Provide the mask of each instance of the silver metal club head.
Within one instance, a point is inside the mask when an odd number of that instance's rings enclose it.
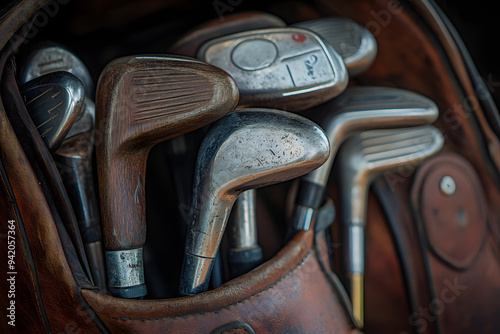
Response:
[[[141,297],[147,294],[143,271],[142,250],[146,237],[145,177],[148,154],[152,147],[161,142],[205,126],[220,118],[234,109],[238,100],[238,90],[236,84],[228,73],[216,67],[188,57],[157,55],[139,55],[118,58],[107,65],[102,72],[98,84],[96,106],[96,131],[100,131],[104,139],[96,143],[96,149],[102,221],[109,290],[116,296],[127,298]]]
[[[440,150],[444,143],[444,137],[438,129],[432,126],[422,126],[413,128],[385,130],[375,130],[363,132],[354,136],[346,142],[341,150],[339,159],[341,164],[339,169],[340,177],[341,207],[341,220],[345,225],[344,246],[344,257],[347,276],[350,280],[350,287],[354,313],[355,317],[363,324],[363,298],[364,252],[364,227],[366,223],[366,210],[368,189],[370,184],[375,177],[386,171],[405,165],[415,165],[423,161]]]
[[[199,151],[195,174],[195,181],[193,189],[193,202],[190,215],[191,225],[187,235],[184,260],[180,284],[180,294],[191,295],[206,291],[214,259],[224,232],[231,208],[238,195],[246,190],[289,180],[304,174],[318,167],[325,162],[329,154],[329,144],[326,135],[315,123],[300,116],[278,110],[260,109],[244,109],[235,111],[213,124],[203,141]]]
[[[344,140],[356,133],[367,130],[389,128],[396,128],[430,124],[437,119],[439,112],[435,102],[417,93],[401,89],[382,87],[356,87],[347,89],[342,95],[328,103],[322,105],[313,113],[318,116],[318,122],[326,132],[330,141],[331,153],[327,162],[319,168],[301,178],[299,190],[296,200],[296,205],[291,225],[294,231],[309,229],[316,209],[321,205],[330,174],[338,149]]]
[[[238,84],[240,95],[240,107],[246,107],[254,106],[286,109],[292,111],[301,111],[330,100],[345,90],[348,82],[348,74],[341,57],[326,43],[309,29],[287,27],[262,29],[239,33],[214,39],[202,45],[197,55],[198,58],[224,69],[230,73]]]
[[[84,94],[84,90],[82,82],[75,76],[67,72],[53,72],[34,79],[20,86],[20,91],[27,109],[33,121],[45,143],[51,152],[55,152],[62,142],[68,133],[71,127],[83,110]]]
[[[63,46],[51,43],[46,43],[40,45],[33,49],[26,59],[25,64],[21,69],[19,80],[23,83],[46,74],[58,71],[63,71],[71,73],[80,79],[84,86],[87,96],[93,98],[94,92],[94,86],[92,78],[87,68],[81,60],[72,52]]]
[[[308,29],[316,33],[334,48],[340,55],[343,59],[350,76],[355,76],[367,70],[374,61],[377,54],[377,43],[375,37],[366,29],[350,19],[338,17],[331,17],[305,21],[293,24],[293,26]]]
[[[89,131],[93,128],[95,116],[95,106],[93,101],[95,88],[90,72],[83,62],[72,52],[63,46],[55,43],[43,43],[34,48],[27,57],[20,71],[19,79],[21,83],[29,81],[46,74],[61,71],[68,72],[76,76],[83,84],[85,92],[85,106],[83,111],[75,122],[67,135],[67,138]]]

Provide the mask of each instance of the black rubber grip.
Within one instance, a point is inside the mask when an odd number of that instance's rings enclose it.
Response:
[[[296,199],[296,205],[300,205],[314,209],[318,209],[323,203],[325,195],[325,187],[318,185],[318,184],[303,180],[300,180],[299,186]]]
[[[262,249],[258,245],[254,248],[248,249],[230,249],[228,253],[228,263],[230,278],[238,277],[252,270],[258,266],[262,263],[263,259]]]

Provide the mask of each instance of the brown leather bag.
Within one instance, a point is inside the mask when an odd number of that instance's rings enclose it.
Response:
[[[493,333],[498,326],[497,313],[500,301],[496,287],[500,284],[498,253],[499,227],[494,223],[499,221],[500,145],[491,114],[496,112],[485,94],[481,94],[470,67],[465,66],[463,54],[438,10],[426,1],[397,2],[384,0],[319,1],[316,8],[300,1],[269,6],[288,23],[335,14],[351,18],[371,29],[379,43],[379,55],[369,71],[351,84],[395,86],[416,91],[434,100],[442,112],[436,124],[445,133],[446,141],[444,152],[417,169],[400,171],[378,179],[369,198],[366,238],[365,333]],[[7,41],[31,17],[46,1],[24,1],[19,3],[0,20],[0,69],[3,84],[0,107],[0,233],[6,236],[14,225],[16,242],[15,281],[16,293],[15,328],[2,321],[0,326],[1,332],[100,332],[301,333],[341,333],[356,332],[343,289],[329,266],[327,247],[323,234],[300,233],[275,256],[258,268],[212,291],[191,297],[162,300],[123,300],[100,293],[88,279],[77,241],[67,233],[68,224],[55,201],[54,188],[42,169],[51,163],[50,159],[43,161],[34,149],[29,148],[31,132],[21,132],[27,125],[16,115],[23,114],[11,68],[5,65],[22,40]],[[439,192],[442,176],[452,176],[457,186],[456,192],[449,196]],[[0,306],[6,310],[12,299],[2,292]],[[330,195],[338,205],[336,184],[331,182]],[[8,276],[1,278],[2,291],[10,291]],[[7,260],[7,248],[1,247],[0,256]],[[333,224],[333,237],[339,236]]]

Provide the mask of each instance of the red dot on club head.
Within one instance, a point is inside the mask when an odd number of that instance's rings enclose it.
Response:
[[[305,41],[307,37],[305,35],[301,34],[292,34],[292,39],[297,42],[300,43],[301,43]]]

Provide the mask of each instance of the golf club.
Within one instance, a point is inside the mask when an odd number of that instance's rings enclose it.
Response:
[[[118,58],[106,66],[100,76],[97,89],[96,112],[96,130],[102,134],[104,138],[96,142],[97,158],[108,284],[108,288],[114,295],[125,298],[137,298],[147,294],[145,283],[142,252],[146,234],[144,187],[147,157],[150,150],[155,144],[201,127],[210,123],[232,110],[238,102],[238,91],[235,81],[224,71],[211,65],[188,58],[169,56],[144,55]]]
[[[343,252],[344,266],[348,280],[347,287],[351,297],[354,315],[362,328],[364,320],[364,227],[366,223],[366,209],[369,186],[373,179],[385,171],[405,165],[416,165],[440,150],[444,143],[444,137],[438,129],[429,125],[414,128],[366,131],[352,137],[344,144],[339,156],[340,162],[339,174],[341,198],[341,220],[344,225]]]
[[[95,112],[95,106],[93,101],[94,93],[94,84],[90,73],[84,63],[72,52],[63,46],[52,42],[46,42],[38,45],[33,49],[27,57],[20,71],[19,80],[23,83],[29,81],[42,75],[58,71],[68,72],[74,75],[83,82],[85,93],[84,110],[72,126],[66,138],[69,138],[80,133],[89,131],[94,128]]]
[[[237,13],[225,16],[222,20],[214,19],[203,24],[191,30],[184,35],[173,45],[169,48],[168,52],[185,56],[195,57],[198,50],[201,45],[209,40],[223,36],[241,32],[251,30],[275,27],[286,27],[286,23],[278,17],[268,13],[253,11],[249,12]]]
[[[45,143],[52,153],[56,151],[70,130],[72,126],[83,110],[84,90],[82,82],[75,76],[67,72],[53,72],[36,78],[20,86],[20,91],[27,109],[33,121]]]
[[[237,199],[233,208],[234,218],[229,224],[230,231],[228,241],[229,239],[228,261],[230,279],[243,275],[261,264],[263,260],[263,255],[262,250],[258,243],[257,236],[256,203],[256,189],[250,189],[240,194]]]
[[[375,59],[377,52],[377,43],[375,37],[364,27],[349,19],[340,17],[331,17],[305,21],[293,24],[292,26],[309,29],[317,34],[333,47],[337,53],[339,53],[343,60],[350,76],[356,76],[368,69]]]
[[[197,58],[224,69],[233,76],[238,85],[240,93],[240,107],[263,107],[276,108],[292,111],[301,111],[327,101],[338,95],[345,90],[348,82],[348,74],[341,57],[326,43],[309,29],[287,27],[262,29],[238,33],[214,39],[203,44],[197,54]]]
[[[226,225],[231,208],[238,195],[246,190],[285,181],[302,175],[318,167],[327,160],[329,153],[329,144],[325,134],[315,123],[297,115],[278,110],[260,109],[242,109],[233,112],[212,125],[204,138],[198,155],[193,192],[193,200],[190,214],[191,224],[187,237],[180,286],[180,295],[192,295],[206,291],[215,256],[219,247]]]
[[[367,130],[374,129],[405,127],[429,124],[436,120],[439,112],[435,102],[417,93],[401,89],[382,87],[356,87],[348,89],[336,99],[319,107],[314,113],[318,115],[319,123],[325,130],[329,138],[331,146],[331,153],[327,162],[319,168],[301,178],[295,204],[289,237],[301,230],[309,230],[314,216],[323,201],[329,177],[338,149],[344,140],[355,133]]]
[[[54,159],[58,164],[60,174],[77,219],[89,264],[95,284],[101,289],[105,289],[106,285],[99,210],[94,183],[92,161],[94,146],[93,130],[95,115],[95,106],[90,96],[94,95],[94,88],[91,76],[87,68],[80,59],[63,46],[52,43],[43,43],[34,48],[28,56],[20,72],[20,81],[27,81],[45,74],[60,71],[72,73],[80,79],[84,85],[85,95],[83,111],[73,124],[61,146],[54,154]]]
[[[170,52],[190,56],[195,56],[198,49],[204,43],[218,37],[251,30],[275,27],[286,27],[286,23],[278,17],[267,13],[257,12],[244,12],[226,16],[223,20],[215,19],[199,26],[189,32],[170,48]],[[191,196],[192,184],[192,177],[195,159],[189,149],[190,141],[186,138],[189,134],[174,138],[170,141],[172,154],[168,156],[172,164],[174,179],[180,204],[190,204],[191,198],[186,196]],[[258,260],[253,256],[246,256],[247,248],[230,250],[229,257],[231,276],[236,278],[233,274],[240,272],[240,267],[250,268],[260,263],[262,259]],[[229,236],[230,240],[246,240],[250,243],[258,236],[244,236],[243,233],[252,231],[256,232],[256,222],[254,218],[252,221],[237,221],[229,222],[244,230],[230,229],[235,238]],[[249,190],[247,194],[241,194],[236,201],[235,209],[249,213],[245,215],[237,215],[237,219],[255,217],[255,213],[249,214],[250,208],[244,206],[255,201],[255,191]],[[216,288],[223,283],[223,276],[220,252],[217,253],[210,283],[210,289]],[[258,250],[251,249],[256,255]],[[244,261],[250,262],[245,266]],[[244,197],[246,201],[239,201]],[[262,257],[262,251],[259,256]]]

